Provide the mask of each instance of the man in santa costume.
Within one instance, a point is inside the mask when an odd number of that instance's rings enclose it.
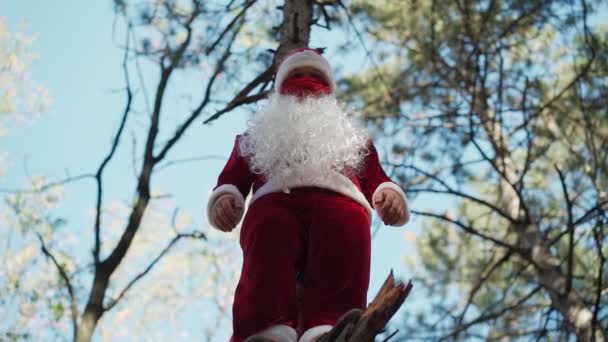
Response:
[[[330,330],[341,315],[354,308],[365,308],[370,271],[370,227],[372,208],[376,211],[385,224],[397,226],[405,224],[409,218],[406,196],[399,186],[392,182],[382,169],[375,149],[366,131],[358,126],[344,105],[334,97],[335,81],[330,65],[316,50],[300,48],[287,57],[280,65],[275,76],[274,92],[266,105],[257,112],[245,133],[236,137],[233,151],[208,202],[207,214],[211,225],[227,233],[235,228],[244,214],[245,199],[251,190],[253,194],[241,228],[240,239],[244,260],[241,277],[236,290],[233,307],[233,342],[248,340],[286,342],[311,342]],[[296,303],[296,280],[298,272],[303,272],[301,304]]]

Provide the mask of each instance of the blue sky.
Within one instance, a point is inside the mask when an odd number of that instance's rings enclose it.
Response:
[[[52,107],[38,120],[31,124],[14,127],[2,140],[2,150],[9,154],[12,161],[8,168],[6,177],[0,180],[0,188],[16,188],[22,186],[27,175],[45,175],[52,179],[60,179],[70,175],[94,172],[108,150],[125,102],[123,87],[121,36],[112,32],[114,17],[110,1],[46,1],[21,0],[17,1],[2,1],[2,15],[8,17],[11,31],[24,26],[27,32],[36,34],[37,38],[32,48],[40,54],[40,58],[31,68],[32,79],[49,88],[54,101]],[[220,156],[206,161],[178,165],[161,172],[154,179],[154,187],[173,193],[173,199],[179,206],[193,211],[198,225],[205,228],[204,211],[208,194],[232,147],[234,135],[243,131],[249,114],[243,111],[235,111],[223,117],[212,125],[203,126],[200,121],[195,124],[169,159],[203,156]],[[398,277],[408,278],[410,273],[403,263],[404,255],[414,253],[413,246],[404,241],[404,229],[384,227],[376,233],[373,243],[372,281],[369,294],[374,295],[390,270],[394,269]],[[94,205],[95,189],[91,181],[83,181],[66,186],[66,199],[55,214],[69,218],[68,229],[75,229],[82,238],[82,245],[92,246],[92,224],[88,212]],[[134,189],[130,157],[130,143],[126,143],[120,151],[108,171],[105,181],[107,185],[106,198],[128,200]],[[335,46],[335,37],[316,30],[310,46]],[[363,58],[359,62],[351,64],[353,71],[367,66]],[[145,125],[145,114],[135,115],[135,121]],[[196,312],[189,313],[192,326],[197,326]],[[406,229],[415,231],[419,222],[413,220]],[[330,61],[338,54],[330,49],[327,53]],[[83,255],[90,255],[88,247],[83,249]],[[223,327],[225,335],[229,334],[228,327]]]

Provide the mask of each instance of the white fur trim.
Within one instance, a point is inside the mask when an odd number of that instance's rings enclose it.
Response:
[[[263,196],[270,193],[279,192],[283,191],[288,193],[290,189],[302,187],[319,187],[337,192],[354,200],[360,204],[366,209],[371,220],[372,209],[365,197],[352,181],[345,176],[337,172],[333,172],[327,175],[321,177],[317,176],[312,176],[308,173],[294,173],[294,174],[286,180],[286,184],[281,184],[275,181],[270,180],[261,187],[253,194],[250,203]]]
[[[236,186],[231,184],[225,184],[216,188],[212,193],[208,200],[207,207],[207,217],[210,224],[213,228],[219,229],[219,227],[212,212],[212,208],[216,201],[221,195],[228,194],[234,194],[238,201],[243,207],[245,203],[243,196]],[[238,219],[240,220],[242,217]]]
[[[317,326],[307,330],[301,337],[298,342],[311,342],[318,337],[324,333],[328,332],[332,329],[332,325],[320,325],[322,326]]]
[[[408,201],[406,195],[402,189],[396,184],[392,182],[384,182],[379,185],[374,192],[372,197],[372,201],[380,191],[386,189],[390,189],[398,193],[401,197],[404,203],[405,207],[405,215],[403,219],[395,224],[395,226],[401,226],[407,223],[409,220],[410,215],[409,210]]]
[[[316,52],[309,50],[305,50],[293,54],[285,59],[280,65],[275,77],[275,83],[274,87],[276,92],[278,93],[281,85],[289,73],[296,68],[306,66],[312,67],[319,70],[327,77],[332,93],[335,91],[335,81],[333,73],[330,66],[325,58]]]
[[[282,342],[296,342],[298,338],[297,339],[297,334],[296,330],[289,326],[285,325],[276,325],[268,328],[254,335],[256,336],[265,337],[276,340]]]

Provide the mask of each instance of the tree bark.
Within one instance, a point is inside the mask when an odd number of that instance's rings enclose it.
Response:
[[[313,19],[313,0],[285,0],[283,7],[283,21],[279,29],[279,46],[275,55],[275,65],[280,64],[283,60],[292,50],[300,48],[308,47],[310,36],[310,32]]]
[[[350,311],[341,317],[341,318],[331,331],[321,336],[316,342],[373,342],[376,336],[384,331],[385,326],[402,305],[409,294],[413,286],[410,280],[407,285],[400,282],[396,283],[392,272],[391,272],[371,304],[363,311],[356,309]]]
[[[517,237],[516,245],[524,250],[527,250],[534,265],[535,272],[540,285],[546,290],[550,297],[552,306],[561,313],[580,341],[595,341],[602,342],[607,340],[606,333],[599,326],[593,327],[593,312],[585,306],[582,298],[574,288],[568,288],[568,279],[560,270],[560,261],[552,254],[546,238],[535,223],[539,220],[527,216],[519,195],[512,185],[517,182],[517,174],[515,170],[515,164],[507,148],[503,142],[508,140],[502,134],[502,128],[499,122],[487,108],[488,95],[482,90],[476,90],[478,102],[473,104],[475,112],[479,114],[484,129],[493,147],[495,154],[491,161],[497,168],[501,176],[499,188],[502,196],[500,207],[519,224],[512,227]]]

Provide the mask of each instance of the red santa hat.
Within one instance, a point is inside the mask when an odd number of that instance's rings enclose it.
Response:
[[[289,73],[296,68],[308,66],[319,70],[326,78],[329,84],[332,94],[335,90],[335,81],[333,73],[329,64],[325,58],[316,50],[308,48],[302,48],[294,51],[289,55],[285,59],[280,65],[276,73],[274,87],[275,91],[278,92]]]

